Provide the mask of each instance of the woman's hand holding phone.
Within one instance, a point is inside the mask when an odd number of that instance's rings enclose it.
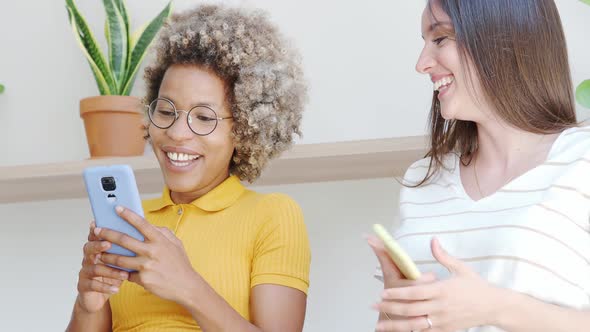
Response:
[[[77,286],[79,294],[77,301],[78,307],[88,313],[94,313],[100,311],[108,300],[111,295],[117,293],[122,282],[128,278],[128,273],[124,271],[104,265],[100,257],[111,247],[111,243],[106,241],[102,241],[94,234],[96,225],[92,221],[89,232],[88,239],[83,248],[84,255],[80,272]]]
[[[390,289],[399,288],[431,283],[437,280],[436,276],[432,273],[422,273],[418,279],[414,280],[407,279],[396,265],[387,250],[383,241],[376,236],[370,235],[367,238],[367,242],[374,252],[379,262],[383,277],[384,289]],[[402,324],[404,326],[412,324],[411,320],[414,320],[422,322],[424,317],[410,317],[395,315],[391,313],[387,313],[387,308],[378,307],[374,306],[374,309],[384,313],[385,319],[388,321],[387,324],[396,326],[390,331],[397,331],[399,326],[403,330]],[[408,328],[403,331],[409,331],[412,329]],[[399,301],[402,302],[411,302],[409,301]]]
[[[379,262],[383,276],[384,287],[385,289],[390,288],[406,287],[421,284],[432,282],[436,280],[436,276],[432,273],[423,273],[420,278],[416,280],[412,280],[405,278],[398,267],[397,267],[388,253],[383,242],[377,237],[370,234],[367,238],[367,242],[375,254]]]
[[[129,274],[129,281],[139,284],[148,291],[161,298],[173,301],[185,306],[190,299],[186,297],[191,293],[188,289],[199,285],[199,281],[204,279],[193,269],[182,242],[167,228],[154,226],[142,217],[131,210],[126,208],[117,208],[117,214],[138,230],[146,240],[140,241],[126,234],[106,228],[95,228],[95,233],[98,238],[134,252],[137,256],[128,256],[109,253],[102,253],[100,258],[103,263],[134,271]]]

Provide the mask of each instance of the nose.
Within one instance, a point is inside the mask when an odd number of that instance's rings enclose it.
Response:
[[[192,139],[195,135],[190,128],[187,122],[188,117],[188,113],[184,111],[178,111],[178,117],[171,127],[166,130],[166,134],[172,139],[176,141],[182,141]]]
[[[424,74],[428,74],[434,66],[436,62],[435,61],[429,49],[425,46],[422,51],[420,55],[416,64],[415,68],[418,73]]]

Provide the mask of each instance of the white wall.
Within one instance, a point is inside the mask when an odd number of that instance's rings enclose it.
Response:
[[[352,1],[234,0],[226,2],[262,7],[270,11],[273,18],[302,51],[311,87],[311,103],[304,120],[305,143],[422,134],[432,89],[427,78],[417,75],[413,68],[421,46],[419,19],[424,1],[400,1],[378,0]],[[98,93],[87,63],[78,49],[68,25],[63,0],[0,0],[0,81],[6,85],[6,91],[0,98],[0,166],[84,159],[88,156],[82,123],[78,115],[78,102],[82,98]],[[310,235],[313,253],[310,296],[306,332],[333,331],[372,331],[375,317],[368,306],[377,298],[379,286],[371,277],[375,260],[361,237],[373,222],[389,223],[395,213],[398,187],[392,180],[374,180],[259,188],[263,191],[280,191],[292,195],[304,209]],[[0,320],[4,331],[59,331],[66,325],[75,293],[75,283],[90,212],[86,199],[18,204],[0,205]],[[574,81],[578,82],[590,77],[590,45],[586,35],[590,28],[590,8],[574,0],[557,0],[566,32]],[[154,16],[165,5],[166,0],[127,0],[134,27]],[[79,6],[102,42],[103,12],[100,0],[78,0]],[[177,10],[194,5],[197,1],[177,0],[174,5]],[[141,96],[144,86],[139,78],[133,94]],[[590,111],[579,109],[582,119],[590,116]],[[359,115],[367,117],[359,124]]]
[[[431,94],[429,79],[414,73],[414,65],[422,45],[419,22],[424,0],[408,1],[366,0],[362,1],[270,0],[227,0],[226,2],[264,8],[271,13],[273,19],[302,51],[311,89],[311,103],[304,118],[304,143],[414,135],[423,133]],[[0,150],[2,154],[0,165],[9,165],[82,159],[88,156],[83,126],[78,114],[79,99],[98,94],[90,69],[75,41],[69,26],[63,0],[28,0],[16,1],[0,0],[0,79],[7,87],[0,99]],[[562,15],[571,54],[571,64],[575,83],[590,77],[590,44],[585,33],[590,30],[590,9],[579,1],[557,0]],[[156,15],[168,0],[127,0],[134,28]],[[87,16],[98,40],[104,41],[103,31],[104,17],[101,0],[77,0],[80,10]],[[174,9],[181,10],[201,1],[177,0]],[[133,95],[142,96],[143,82],[139,76]],[[583,112],[582,116],[587,118],[590,113]]]

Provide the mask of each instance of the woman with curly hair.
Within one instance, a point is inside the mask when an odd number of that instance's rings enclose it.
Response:
[[[147,240],[141,242],[111,230],[90,226],[89,240],[84,247],[83,266],[79,274],[78,293],[68,331],[302,331],[309,281],[310,249],[302,214],[297,204],[287,196],[279,194],[260,194],[245,188],[239,180],[254,181],[269,161],[291,146],[295,134],[300,134],[300,121],[306,98],[306,87],[297,53],[286,44],[279,32],[263,13],[215,6],[201,6],[195,9],[172,17],[159,36],[156,62],[146,69],[147,95],[147,137],[159,162],[165,182],[162,197],[143,202],[145,219],[124,208],[117,208],[119,215],[138,228]],[[112,244],[118,244],[137,253],[135,258],[106,253]],[[109,266],[116,266],[137,271],[129,273]]]
[[[422,16],[422,34],[424,45],[416,66],[417,72],[428,75],[433,85],[430,131],[431,143],[427,157],[414,163],[406,172],[400,196],[400,224],[395,233],[396,238],[424,273],[418,281],[404,279],[377,238],[370,237],[369,242],[379,259],[384,285],[380,301],[373,306],[380,314],[376,331],[472,332],[527,331],[543,332],[588,331],[590,324],[590,128],[577,124],[565,39],[558,11],[553,0],[429,0]]]

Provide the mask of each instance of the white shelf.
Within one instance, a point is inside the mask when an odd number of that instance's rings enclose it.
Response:
[[[426,151],[426,140],[424,136],[393,138],[330,143],[296,145],[279,159],[273,161],[254,185],[272,185],[392,177],[401,175],[412,162],[423,157]],[[159,166],[154,156],[99,159],[47,164],[0,167],[0,203],[8,203],[64,199],[81,198],[86,196],[81,174],[83,169],[89,166],[117,164],[128,164],[134,169],[140,193],[156,193],[161,191],[163,184]]]

